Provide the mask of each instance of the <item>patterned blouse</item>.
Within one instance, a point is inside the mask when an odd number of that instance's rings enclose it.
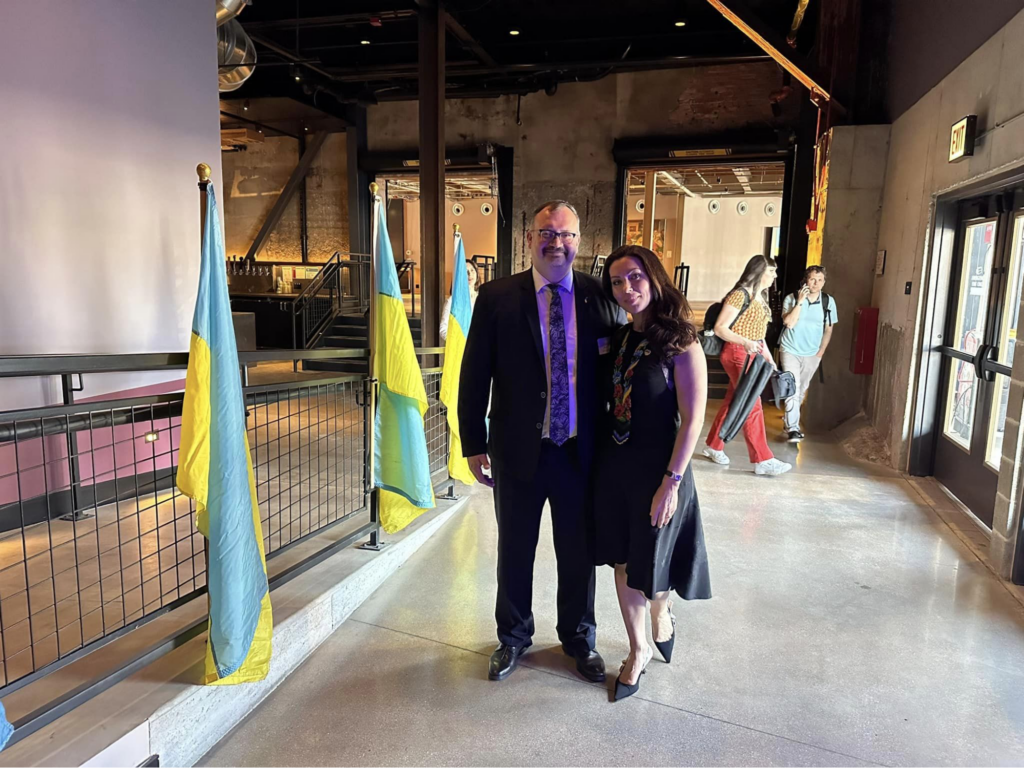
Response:
[[[771,320],[771,313],[769,308],[764,302],[752,297],[749,307],[740,314],[732,327],[732,331],[747,339],[754,341],[759,341],[765,338],[768,326]],[[741,311],[746,300],[742,290],[734,290],[726,296],[724,303],[734,307]]]

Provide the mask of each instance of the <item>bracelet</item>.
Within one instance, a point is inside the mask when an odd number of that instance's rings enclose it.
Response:
[[[665,476],[671,478],[676,482],[680,482],[684,479],[682,475],[673,473],[670,469],[665,471]]]

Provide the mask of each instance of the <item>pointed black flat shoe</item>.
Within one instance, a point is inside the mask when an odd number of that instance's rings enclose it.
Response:
[[[620,669],[620,673],[616,680],[613,701],[619,701],[635,694],[639,689],[640,680],[646,672],[647,665],[653,657],[653,650],[648,657],[643,669],[637,679],[637,682],[633,684],[627,684],[621,681],[621,676],[622,670],[625,666],[625,661]]]
[[[659,642],[655,640],[654,644],[666,663],[670,663],[672,657],[675,639],[676,639],[676,619],[670,608],[670,616],[673,630],[672,635],[667,641]]]

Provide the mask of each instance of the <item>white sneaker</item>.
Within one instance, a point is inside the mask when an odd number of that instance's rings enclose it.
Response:
[[[774,458],[760,462],[755,465],[754,471],[756,475],[776,476],[784,474],[792,469],[792,465]]]
[[[724,451],[716,450],[706,446],[703,450],[703,455],[708,458],[713,462],[717,464],[726,466],[730,464],[730,460]]]

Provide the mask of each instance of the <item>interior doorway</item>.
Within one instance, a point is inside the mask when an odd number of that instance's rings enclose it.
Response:
[[[941,379],[939,388],[934,476],[987,526],[991,528],[1002,453],[1012,366],[1021,297],[1024,255],[1024,186],[959,201],[943,334]]]
[[[735,283],[750,257],[759,253],[778,254],[782,222],[783,192],[785,184],[785,161],[746,161],[730,163],[687,163],[627,167],[625,171],[623,244],[638,244],[649,248],[660,257],[669,275],[686,295],[699,324],[707,307],[721,299]]]
[[[476,264],[479,284],[496,277],[500,225],[499,220],[497,178],[490,170],[447,172],[445,179],[445,208],[447,236],[445,240],[445,292],[450,292],[454,261],[454,224],[459,224],[467,259]],[[407,310],[412,315],[419,316],[422,305],[420,235],[420,190],[418,172],[389,172],[378,174],[375,179],[383,193],[386,205],[389,234]]]

